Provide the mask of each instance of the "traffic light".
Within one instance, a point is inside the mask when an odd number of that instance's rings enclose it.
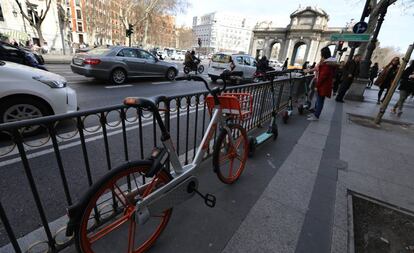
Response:
[[[130,24],[129,23],[129,28],[130,34],[134,33],[134,25]]]
[[[126,29],[126,36],[129,37],[134,33],[133,27],[135,27],[131,24],[129,24],[128,27],[128,29]]]
[[[202,44],[201,38],[198,38],[198,44],[200,48]]]

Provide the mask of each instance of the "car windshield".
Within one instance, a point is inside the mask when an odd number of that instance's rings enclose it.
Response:
[[[214,56],[213,54],[212,60],[213,62],[222,63],[229,63],[231,58],[231,56],[230,55],[222,54],[215,54]]]
[[[93,55],[103,55],[109,52],[110,51],[112,50],[109,48],[96,48],[91,50],[87,53]]]

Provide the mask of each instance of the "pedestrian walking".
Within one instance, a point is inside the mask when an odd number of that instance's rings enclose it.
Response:
[[[345,67],[345,63],[346,62],[342,61],[340,62],[335,75],[333,87],[333,96],[336,96],[337,94],[338,89],[340,84],[342,80],[344,65]]]
[[[306,73],[309,73],[314,75],[314,76],[310,82],[309,85],[309,93],[308,97],[309,101],[313,101],[313,99],[315,92],[315,87],[317,82],[319,65],[314,62],[314,64],[308,69],[303,71]],[[314,112],[314,109],[311,109],[311,112]]]
[[[359,76],[359,70],[361,58],[361,54],[356,54],[352,60],[348,61],[345,65],[343,69],[342,80],[339,89],[339,91],[336,97],[336,101],[339,102],[343,103],[344,101],[343,99],[346,93],[352,84],[355,77]]]
[[[374,82],[374,80],[378,75],[378,71],[379,69],[377,61],[372,67],[371,65],[370,71],[370,75],[369,79],[370,81],[367,86],[368,89],[372,89],[371,88]]]
[[[317,100],[315,104],[315,109],[314,113],[310,114],[307,120],[311,121],[315,121],[319,120],[324,104],[324,103],[326,97],[330,98],[331,97],[333,81],[337,67],[338,66],[335,58],[332,57],[330,49],[327,47],[321,48],[321,60],[318,67],[316,86]]]
[[[405,69],[401,77],[399,89],[400,91],[400,96],[398,101],[394,106],[391,111],[393,113],[397,113],[398,116],[401,116],[402,112],[403,105],[406,99],[410,94],[414,94],[414,60],[410,62],[410,66]],[[398,114],[397,111],[397,107],[398,109]]]
[[[379,75],[374,84],[380,87],[380,89],[378,93],[378,97],[377,104],[380,104],[384,100],[388,93],[388,90],[398,71],[399,65],[400,65],[400,61],[399,57],[394,57],[391,62],[384,67],[384,68]],[[381,99],[384,90],[386,90],[385,96]]]

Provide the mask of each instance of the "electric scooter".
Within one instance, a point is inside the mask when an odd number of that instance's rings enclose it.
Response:
[[[305,110],[308,111],[311,109],[311,104],[312,102],[310,96],[309,98],[310,84],[308,81],[305,81],[305,94],[304,92],[305,99],[304,103],[298,105],[298,111],[300,115],[304,115],[303,114]],[[305,74],[303,73],[302,73],[303,75]]]
[[[291,117],[293,113],[293,87],[292,70],[286,70],[288,71],[284,71],[284,72],[289,74],[289,94],[288,103],[286,109],[283,113],[282,116],[282,120],[284,124],[287,124],[289,117]]]
[[[250,136],[249,139],[249,157],[251,157],[255,154],[256,146],[261,144],[270,139],[276,140],[278,136],[278,130],[277,121],[276,121],[283,89],[283,84],[279,87],[278,100],[277,105],[275,98],[275,91],[273,83],[276,76],[281,73],[277,71],[266,71],[266,77],[270,82],[270,90],[272,94],[272,106],[273,110],[272,110],[270,123],[268,127],[267,131],[261,134],[256,137]],[[261,107],[263,109],[264,100],[263,100]]]

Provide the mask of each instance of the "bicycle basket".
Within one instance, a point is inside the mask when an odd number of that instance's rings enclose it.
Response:
[[[250,118],[252,114],[253,108],[253,96],[249,93],[224,93],[219,96],[220,106],[222,110],[223,114],[226,114],[226,116],[236,119],[242,120],[242,121]],[[214,107],[214,99],[211,95],[206,98],[206,101],[210,115],[211,115]]]

